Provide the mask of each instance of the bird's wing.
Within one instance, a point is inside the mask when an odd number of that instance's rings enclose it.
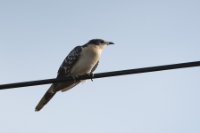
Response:
[[[65,59],[61,65],[58,71],[57,78],[62,78],[68,76],[70,76],[71,73],[70,72],[75,63],[77,62],[81,54],[82,48],[81,46],[78,46],[74,48]],[[55,88],[53,88],[57,91],[61,90],[65,88],[65,90],[68,90],[73,87],[79,83],[79,81],[76,82],[72,81],[68,81],[70,82],[60,83],[55,83]]]
[[[57,78],[66,76],[70,74],[70,72],[71,68],[72,68],[79,58],[82,50],[82,47],[80,46],[78,46],[74,48],[65,59],[61,65],[58,71],[58,73]]]
[[[75,82],[73,81],[68,81],[70,82],[60,83],[55,83],[50,86],[50,87],[39,102],[35,109],[36,111],[40,111],[51,99],[56,93],[56,92],[65,88],[65,90],[68,90],[78,84],[80,81]],[[80,56],[82,48],[81,46],[78,46],[74,48],[65,59],[59,69],[58,72],[57,78],[61,78],[67,76],[71,75],[70,74],[70,71],[74,64],[76,63]]]

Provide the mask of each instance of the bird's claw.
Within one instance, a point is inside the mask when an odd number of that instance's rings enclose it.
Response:
[[[93,79],[94,75],[95,74],[91,73],[89,75],[92,82],[93,82]]]

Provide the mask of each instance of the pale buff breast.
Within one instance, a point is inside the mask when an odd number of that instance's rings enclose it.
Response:
[[[96,64],[98,62],[103,48],[98,46],[92,45],[90,46],[86,46],[88,47],[83,48],[82,53],[79,60],[76,63],[72,69],[71,72],[72,75],[80,75],[88,73],[90,73],[92,69]]]

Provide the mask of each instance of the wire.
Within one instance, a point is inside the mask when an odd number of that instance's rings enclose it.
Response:
[[[193,61],[195,62],[190,62],[175,64],[166,65],[158,66],[148,67],[132,69],[116,71],[100,73],[97,73],[92,75],[86,74],[88,75],[81,75],[75,78],[74,80],[74,78],[70,76],[63,78],[57,78],[41,80],[31,81],[22,82],[14,83],[4,84],[0,85],[0,90],[15,88],[31,86],[41,85],[46,84],[53,83],[64,82],[76,80],[94,79],[99,78],[108,77],[124,75],[132,74],[136,74],[152,72],[168,70],[175,69],[185,68],[194,67],[200,66],[200,61]]]

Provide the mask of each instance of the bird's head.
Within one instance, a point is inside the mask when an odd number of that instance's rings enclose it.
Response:
[[[91,40],[85,45],[89,46],[87,45],[96,46],[102,48],[102,49],[107,46],[110,45],[115,44],[113,42],[102,40],[104,39],[93,39]]]
[[[115,43],[107,41],[106,41],[102,39],[93,39],[89,41],[88,44],[97,45],[110,45]]]

